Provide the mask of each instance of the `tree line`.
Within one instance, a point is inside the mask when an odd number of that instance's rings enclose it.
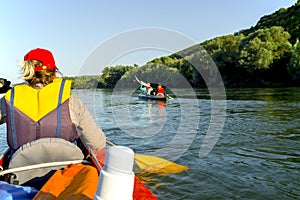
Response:
[[[221,75],[223,82],[226,87],[268,87],[291,86],[300,86],[300,29],[299,25],[300,19],[300,0],[296,4],[287,9],[280,9],[271,15],[263,16],[254,27],[240,31],[236,33],[211,39],[168,56],[157,58],[142,66],[135,65],[131,66],[117,66],[107,67],[102,71],[102,75],[97,77],[92,77],[87,81],[86,77],[82,78],[86,81],[82,81],[80,85],[76,79],[77,87],[85,82],[90,86],[92,85],[101,88],[113,88],[118,83],[125,87],[137,85],[135,79],[135,75],[145,82],[160,82],[171,87],[183,87],[186,85],[190,85],[194,87],[206,87],[208,79],[206,81],[203,76],[212,76],[214,65],[216,66]],[[201,66],[200,69],[195,64]]]

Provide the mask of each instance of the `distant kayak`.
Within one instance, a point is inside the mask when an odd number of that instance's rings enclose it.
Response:
[[[148,83],[141,81],[136,77],[135,77],[138,83],[140,83],[140,87],[138,89],[141,93],[138,95],[139,99],[154,100],[166,101],[168,97],[169,98],[172,99],[172,97],[168,95],[165,91],[165,89],[166,87],[158,83]]]
[[[142,93],[141,93],[138,95],[139,99],[143,99],[147,100],[145,99],[154,100],[165,101],[167,100],[166,96],[156,95],[150,95]]]

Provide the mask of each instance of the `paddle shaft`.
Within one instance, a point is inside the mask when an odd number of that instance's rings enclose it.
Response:
[[[173,97],[169,96],[166,92],[166,96],[171,99],[173,99]]]
[[[91,147],[90,148],[90,144],[89,146],[86,141],[83,137],[84,136],[80,136],[81,141],[87,150],[91,159],[91,160],[97,167],[98,172],[101,172],[99,171],[103,168],[102,167],[99,162]]]
[[[106,143],[111,146],[118,146],[112,142],[108,140],[106,140]]]

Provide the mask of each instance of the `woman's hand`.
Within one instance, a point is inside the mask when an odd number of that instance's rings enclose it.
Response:
[[[12,88],[10,86],[11,82],[6,79],[2,78],[0,78],[0,93],[5,93],[10,89]]]

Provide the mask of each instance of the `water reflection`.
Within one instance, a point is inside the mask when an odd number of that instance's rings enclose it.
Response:
[[[165,102],[163,101],[157,101],[152,102],[148,102],[146,105],[148,109],[148,116],[150,121],[153,122],[153,120],[159,119],[159,121],[163,123],[165,122],[165,118],[164,117],[166,116],[165,107]]]
[[[300,88],[229,88],[225,90],[227,94],[227,99],[234,100],[258,100],[271,102],[282,101],[289,101],[287,102],[294,101],[299,101],[300,95]]]

